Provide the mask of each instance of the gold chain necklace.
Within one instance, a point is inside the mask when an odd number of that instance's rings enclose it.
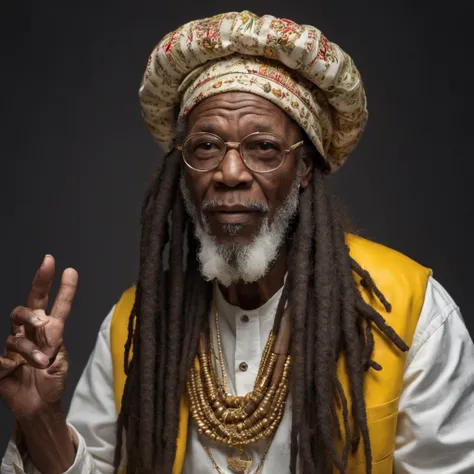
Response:
[[[252,462],[250,456],[245,452],[247,459],[241,459],[244,446],[269,437],[268,446],[256,472],[259,472],[269,448],[271,441],[282,418],[289,388],[288,382],[291,359],[289,352],[291,333],[289,315],[285,309],[277,337],[271,331],[264,350],[253,391],[243,396],[234,396],[229,393],[223,356],[218,317],[216,312],[216,334],[221,372],[221,384],[218,379],[211,359],[212,347],[212,334],[202,334],[199,342],[198,355],[188,377],[187,387],[191,416],[195,422],[199,433],[214,441],[237,449],[239,457],[228,457],[228,468],[235,473],[248,473]],[[206,450],[215,468],[217,465],[210,451]]]
[[[217,310],[215,314],[216,336],[218,351],[219,363],[221,371],[222,389],[224,393],[228,396],[232,396],[228,388],[226,373],[221,340],[221,334],[220,330],[219,315]],[[265,365],[271,348],[271,346],[274,340],[273,331],[271,331],[268,338],[262,355],[262,359],[259,367],[259,371],[257,375],[257,380],[262,369]],[[209,340],[211,341],[211,351],[214,352],[213,347],[212,340],[212,332],[210,328]]]
[[[258,474],[262,468],[271,444],[273,438],[269,438],[268,442],[262,457],[256,469],[253,474]],[[225,474],[219,467],[208,446],[203,446],[203,447],[207,454],[210,459],[213,466],[219,474]],[[231,471],[244,474],[248,474],[251,466],[242,464],[236,468],[241,470],[233,470]]]

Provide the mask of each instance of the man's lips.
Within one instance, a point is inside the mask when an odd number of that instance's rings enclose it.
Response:
[[[252,208],[241,206],[217,206],[212,208],[206,209],[205,213],[209,219],[222,224],[242,224],[261,219],[263,211]]]

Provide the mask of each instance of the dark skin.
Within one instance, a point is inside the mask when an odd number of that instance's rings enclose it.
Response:
[[[219,243],[237,242],[245,245],[250,243],[258,231],[263,217],[268,217],[270,226],[277,210],[281,206],[288,194],[300,168],[301,171],[301,189],[308,185],[313,167],[311,159],[304,159],[301,166],[301,153],[296,150],[289,153],[281,167],[270,173],[255,173],[247,168],[236,149],[230,149],[217,169],[207,172],[196,172],[185,165],[184,175],[194,206],[199,210],[204,203],[216,200],[223,204],[204,214],[211,233]],[[209,97],[197,105],[191,112],[188,118],[188,134],[199,132],[210,132],[220,136],[225,142],[238,142],[248,134],[258,131],[270,132],[283,138],[290,146],[302,139],[301,129],[278,107],[264,98],[246,92],[228,92]],[[283,284],[288,254],[288,247],[284,245],[269,272],[260,280],[252,284],[241,283],[233,284],[229,288],[221,287],[223,294],[230,303],[245,309],[252,309],[260,306],[273,296]],[[245,205],[248,201],[262,203],[269,209],[265,213],[245,210]],[[239,230],[236,234],[227,232],[224,224],[239,224]],[[202,216],[199,211],[199,217],[202,225]]]

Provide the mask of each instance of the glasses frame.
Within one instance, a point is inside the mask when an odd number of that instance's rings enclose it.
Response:
[[[247,168],[254,173],[264,174],[276,171],[281,167],[285,160],[287,155],[291,152],[304,144],[304,140],[299,141],[289,147],[287,147],[287,142],[277,135],[269,132],[258,132],[253,132],[247,135],[238,142],[226,142],[219,136],[215,134],[206,132],[198,132],[191,134],[186,137],[181,145],[177,145],[175,148],[181,152],[184,163],[192,170],[203,173],[213,171],[219,167],[226,156],[229,150],[234,149],[238,150],[239,155],[242,161]],[[249,137],[259,135],[270,135],[282,141],[284,146],[287,148],[283,150],[283,158],[279,165],[275,169],[261,171],[255,170],[249,167],[243,158],[241,147],[241,143]],[[222,158],[216,166],[207,170],[204,170],[195,168],[188,163],[184,155],[184,147],[187,141],[191,138],[200,135],[205,135],[214,137],[224,144],[225,148]]]

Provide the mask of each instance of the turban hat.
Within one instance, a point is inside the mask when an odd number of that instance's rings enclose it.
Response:
[[[206,98],[222,92],[238,91],[249,92],[265,98],[280,107],[304,130],[311,141],[333,171],[339,168],[359,141],[367,119],[366,96],[359,73],[352,60],[339,46],[330,42],[315,26],[299,25],[287,19],[282,19],[267,15],[260,17],[248,11],[227,13],[187,23],[164,37],[151,52],[139,92],[143,116],[150,131],[158,143],[168,151],[174,144],[178,109],[178,119],[185,119],[193,107]]]

